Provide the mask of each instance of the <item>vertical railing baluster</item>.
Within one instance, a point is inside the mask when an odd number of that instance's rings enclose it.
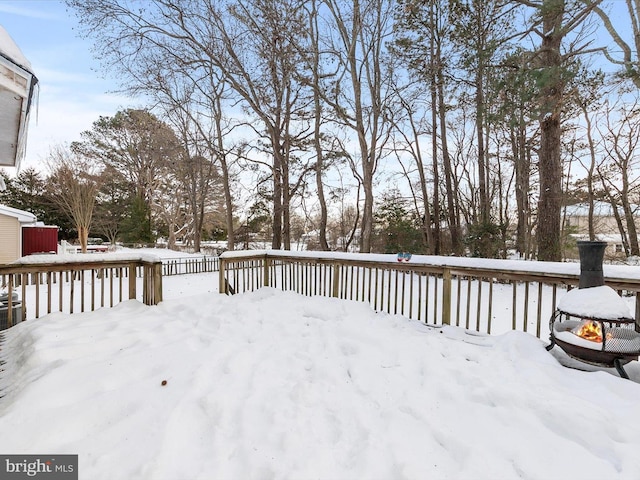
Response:
[[[472,286],[471,277],[467,275],[467,291],[466,306],[466,310],[465,329],[469,330],[470,326],[470,314],[471,294],[471,290]]]
[[[401,273],[399,270],[395,270],[394,294],[394,314],[398,314],[398,296],[399,280],[399,276]]]
[[[47,275],[47,314],[51,313],[52,309],[52,272],[48,270]]]
[[[483,277],[478,277],[477,300],[476,305],[477,303],[476,312],[476,331],[479,332],[480,330],[481,313],[482,299],[482,291]]]
[[[25,321],[26,319],[26,297],[27,299],[26,289],[28,281],[28,276],[27,272],[22,274],[21,297],[22,301],[21,308],[21,317],[18,321]]]
[[[91,272],[91,311],[95,311],[95,277],[96,269],[92,267]],[[134,280],[135,282],[135,278],[134,276]]]
[[[389,268],[388,290],[387,293],[387,313],[391,313],[391,298],[392,278],[392,274],[395,273],[395,270]]]
[[[38,280],[35,284],[35,319],[39,318],[40,306],[40,279],[41,281],[40,274],[38,276]],[[26,313],[26,308],[24,305],[23,307]]]
[[[428,324],[429,312],[429,307],[431,295],[430,294],[430,280],[431,276],[427,275],[425,283],[426,283],[425,290],[426,294],[425,297],[425,307],[424,322]]]
[[[513,284],[512,303],[512,330],[516,330],[517,326],[516,322],[517,314],[517,281],[513,281],[512,286]]]
[[[59,279],[58,285],[59,291],[59,311],[62,312],[63,310],[63,287],[64,283],[63,278],[63,273],[61,270],[58,277]]]
[[[408,313],[409,318],[414,318],[412,317],[413,303],[413,286],[414,276],[410,271],[409,276],[410,274],[409,289],[409,315]]]
[[[438,312],[439,298],[438,293],[439,291],[438,286],[439,284],[438,279],[436,276],[434,283],[434,324],[438,324],[438,316],[437,318]]]
[[[375,269],[375,273],[374,294],[374,310],[378,310],[378,302],[379,282],[379,272],[380,270],[377,266]]]
[[[69,313],[72,314],[74,313],[74,304],[75,276],[76,270],[71,270],[70,280],[69,309]]]
[[[110,274],[109,277],[109,294],[110,298],[109,307],[113,307],[114,303],[113,299],[114,295],[114,274],[113,276],[114,271],[113,267],[109,269]]]
[[[81,285],[80,283],[81,291],[81,297],[80,302],[81,312],[84,312],[85,308],[85,269],[83,268],[80,272],[81,276],[80,279]]]
[[[541,334],[542,311],[542,300],[543,302],[542,295],[543,291],[542,286],[542,282],[538,282],[538,305],[537,312],[536,331],[536,335],[539,339]]]
[[[457,282],[456,301],[456,326],[460,326],[461,303],[461,275],[456,275]]]
[[[491,334],[492,321],[492,317],[493,295],[493,288],[494,278],[490,276],[489,283],[489,288],[488,311],[488,317],[487,334]]]
[[[524,333],[528,331],[528,317],[529,295],[529,288],[530,282],[526,280],[525,285],[524,310],[523,322],[524,322],[523,329]]]
[[[105,304],[105,283],[106,269],[102,267],[99,271],[99,275],[101,288],[101,300],[100,307],[103,308]]]
[[[420,321],[422,320],[421,312],[422,300],[423,295],[422,292],[422,274],[418,274],[418,288],[417,309],[417,320]]]

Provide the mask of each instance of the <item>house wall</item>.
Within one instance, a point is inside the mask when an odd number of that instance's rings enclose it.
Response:
[[[619,231],[617,223],[614,217],[594,217],[594,229],[597,234],[604,234],[608,235],[613,234],[619,234]],[[583,234],[588,233],[589,225],[588,217],[582,216],[567,216],[565,225],[575,228],[577,233]]]
[[[608,213],[610,210],[610,205],[604,205],[600,203],[594,215],[594,228],[597,239],[607,241],[608,245],[605,251],[605,258],[610,260],[625,259],[625,253],[617,223],[613,214]],[[578,212],[572,213],[568,212],[564,220],[564,226],[571,228],[570,233],[577,238],[588,239],[589,225],[588,216],[581,212],[586,211],[586,207],[578,208]],[[636,228],[640,233],[640,216],[634,216]],[[577,258],[577,248],[574,252],[565,253],[567,258]],[[621,219],[626,231],[626,219]]]
[[[20,258],[21,254],[20,252],[21,228],[20,224],[17,218],[0,214],[0,264],[4,264],[12,262]]]

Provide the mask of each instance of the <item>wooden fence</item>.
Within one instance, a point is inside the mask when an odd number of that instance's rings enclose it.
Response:
[[[160,260],[107,260],[96,255],[96,259],[65,263],[35,263],[13,264],[0,266],[0,280],[8,292],[19,292],[20,305],[15,305],[10,295],[0,313],[6,316],[6,328],[28,318],[38,318],[42,315],[57,311],[69,313],[91,311],[105,306],[112,307],[123,300],[139,298],[146,305],[154,305],[162,301],[162,285],[163,265]],[[142,281],[138,289],[138,279]],[[20,318],[14,318],[16,312]]]
[[[220,257],[219,288],[221,293],[237,293],[255,290],[264,286],[293,291],[305,295],[318,295],[367,302],[377,311],[404,315],[427,323],[453,325],[486,333],[495,333],[509,329],[533,333],[539,337],[548,333],[548,321],[555,310],[558,296],[579,283],[579,265],[484,259],[466,259],[446,257],[414,256],[410,262],[394,263],[388,255],[354,255],[319,252],[305,254],[277,251],[247,252],[227,252]],[[624,275],[624,269],[618,269],[619,275],[606,275],[605,283],[627,297],[635,297],[635,318],[640,320],[640,280]],[[502,325],[494,326],[495,319],[501,319]]]
[[[205,273],[218,271],[219,260],[218,256],[204,256],[193,258],[187,257],[165,258],[162,259],[162,270],[163,276],[167,276],[198,273]]]

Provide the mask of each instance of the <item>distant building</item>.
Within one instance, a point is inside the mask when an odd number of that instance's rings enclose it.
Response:
[[[609,242],[604,255],[612,257],[624,257],[625,253],[621,235],[612,205],[608,202],[596,201],[594,204],[594,211],[593,216],[594,228],[597,240]],[[579,240],[588,240],[589,228],[589,203],[580,203],[578,204],[566,206],[564,212],[564,227],[571,232],[571,236]],[[640,232],[640,206],[634,206],[634,216],[636,227]],[[622,220],[626,231],[626,225],[622,208],[618,206],[618,213]]]
[[[12,262],[16,260],[22,256],[22,227],[28,225],[36,225],[36,216],[29,212],[2,205],[0,205],[0,264],[4,264]]]

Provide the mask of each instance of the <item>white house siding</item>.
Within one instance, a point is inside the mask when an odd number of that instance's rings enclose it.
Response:
[[[4,264],[12,262],[20,258],[21,254],[20,250],[21,230],[20,222],[14,217],[0,214],[0,264]]]

